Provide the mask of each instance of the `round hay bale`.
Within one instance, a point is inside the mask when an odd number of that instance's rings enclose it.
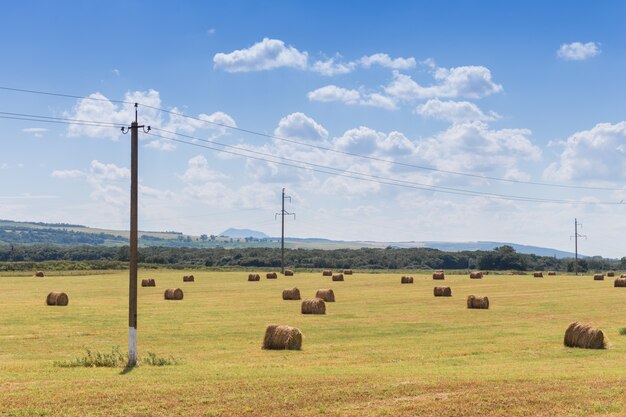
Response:
[[[294,276],[294,271],[292,270],[287,269],[284,271],[284,275],[287,276]]]
[[[626,287],[626,277],[619,277],[621,278],[616,278],[614,282],[614,287]]]
[[[300,292],[299,289],[294,287],[295,288],[288,289],[284,289],[282,295],[283,300],[300,300],[301,298]]]
[[[164,299],[167,300],[183,300],[183,293],[182,289],[178,288],[169,288],[165,290],[164,295]]]
[[[348,275],[352,275],[353,273],[352,269],[344,269],[343,272],[343,274]]]
[[[620,278],[626,278],[626,274],[622,274],[621,273]]]
[[[266,329],[262,349],[281,350],[300,350],[301,348],[303,336],[301,331],[298,329],[293,327],[281,325],[269,325]]]
[[[615,272],[613,271],[609,271],[605,274],[609,277],[613,277],[615,276]]]
[[[332,276],[333,274],[331,270],[324,270],[322,274],[324,276]]]
[[[452,295],[451,292],[451,288],[449,287],[444,287],[436,286],[438,287],[434,287],[434,296],[437,297],[441,296],[445,297],[449,297]]]
[[[260,281],[260,275],[258,274],[249,274],[248,277],[248,281]]]
[[[606,349],[608,342],[602,330],[595,328],[589,324],[586,324],[578,322],[573,322],[568,327],[565,333],[564,340],[564,345],[568,347],[575,347],[591,349]]]
[[[50,306],[67,306],[69,302],[69,299],[66,293],[57,291],[54,291],[49,293],[46,300],[46,304]]]
[[[483,273],[481,272],[475,271],[477,272],[471,272],[470,274],[470,278],[473,279],[482,279],[483,275]]]
[[[323,300],[326,302],[335,302],[335,297],[334,293],[332,289],[318,289],[316,293],[315,297]]]
[[[437,271],[433,273],[432,278],[435,280],[441,280],[445,279],[445,276],[443,271]]]
[[[489,301],[488,297],[484,296],[478,296],[470,295],[467,299],[467,308],[472,309],[488,309],[489,307]]]
[[[276,272],[269,272],[271,273],[267,273],[266,276],[267,279],[277,279],[278,276]]]
[[[401,284],[413,284],[414,282],[414,278],[411,276],[402,276],[401,279]]]
[[[35,276],[36,277],[43,277],[45,276],[43,271],[36,271]]]
[[[190,276],[184,276],[183,278],[183,282],[194,282],[195,280],[194,276],[192,275],[188,275]]]
[[[324,300],[320,298],[310,299],[302,301],[301,310],[301,314],[325,314],[326,312],[325,304]]]
[[[142,279],[141,284],[142,287],[155,287],[156,285],[155,280],[151,278],[147,278],[149,279]]]
[[[539,271],[537,271],[533,273],[533,277],[537,278],[542,277],[543,277],[543,273]]]
[[[336,274],[332,275],[332,281],[344,281],[344,278],[343,274]]]
[[[604,280],[604,275],[602,274],[595,274],[593,278],[595,280],[601,281]]]
[[[548,276],[555,276],[558,274],[554,271],[549,271],[548,274]]]

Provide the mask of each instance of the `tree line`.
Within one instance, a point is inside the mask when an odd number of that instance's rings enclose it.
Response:
[[[462,269],[531,271],[535,270],[573,272],[574,260],[570,258],[558,259],[554,257],[518,253],[512,247],[504,245],[491,251],[472,251],[450,252],[427,248],[374,248],[326,250],[316,249],[285,249],[286,267],[298,269],[314,269],[329,268],[338,269],[397,270]],[[0,270],[32,269],[35,264],[41,262],[53,262],[57,269],[114,269],[125,268],[129,258],[129,246],[110,247],[85,245],[75,246],[43,245],[0,245]],[[280,248],[200,248],[144,247],[139,249],[139,261],[143,266],[176,268],[191,267],[231,268],[235,267],[275,269],[280,268]],[[618,260],[599,257],[578,259],[578,272],[604,271],[612,269],[626,269],[626,256]]]

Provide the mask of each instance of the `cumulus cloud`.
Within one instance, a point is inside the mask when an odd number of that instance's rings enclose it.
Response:
[[[416,67],[416,61],[414,57],[405,58],[401,57],[393,58],[385,53],[377,53],[351,61],[343,61],[338,53],[335,57],[318,59],[309,64],[309,52],[301,51],[294,47],[286,45],[283,40],[265,38],[262,40],[247,48],[233,51],[229,53],[219,52],[213,56],[214,68],[234,73],[239,72],[265,71],[280,68],[291,68],[315,72],[325,76],[333,76],[351,73],[358,68],[368,69],[374,65],[396,70],[404,70]]]
[[[480,110],[476,104],[466,101],[442,101],[438,99],[431,99],[416,108],[415,112],[423,117],[447,121],[454,123],[473,121],[491,121],[499,118],[499,114],[492,112],[487,116]]]
[[[413,143],[401,133],[396,131],[387,134],[362,126],[357,128],[347,130],[342,136],[335,139],[333,143],[337,149],[348,152],[368,155],[375,154],[396,155],[394,156],[407,155],[412,153],[414,149]]]
[[[224,70],[228,72],[244,72],[268,70],[283,67],[288,67],[302,69],[306,69],[308,56],[307,52],[302,52],[291,46],[286,46],[282,40],[265,38],[260,42],[258,42],[248,48],[234,51],[230,53],[216,53],[213,59],[215,68]]]
[[[372,55],[362,57],[358,62],[365,68],[369,68],[374,65],[378,65],[387,68],[398,70],[405,70],[413,68],[416,66],[416,61],[414,57],[406,58],[398,58],[392,59],[388,54],[382,53],[377,53]]]
[[[201,154],[189,159],[187,169],[181,177],[182,180],[186,182],[201,182],[227,178],[227,176],[220,172],[211,170],[210,171],[207,159]]]
[[[615,124],[607,123],[599,123],[589,130],[577,132],[561,143],[563,149],[558,162],[551,163],[544,173],[544,177],[562,180],[593,181],[623,181],[626,177],[626,122],[624,121]]]
[[[478,99],[502,91],[502,85],[493,82],[491,72],[488,68],[481,66],[463,66],[454,68],[438,68],[434,73],[434,77],[437,83],[430,86],[423,86],[414,81],[410,76],[401,73],[397,71],[393,71],[393,79],[391,83],[385,87],[386,93],[395,98],[408,101],[427,98],[453,98],[464,97]]]
[[[130,170],[124,167],[120,167],[112,163],[107,164],[101,162],[97,160],[93,160],[90,165],[90,172],[93,178],[97,180],[101,180],[116,181],[128,179],[130,178]]]
[[[317,89],[308,93],[307,96],[310,101],[329,102],[340,102],[351,105],[359,105],[377,107],[387,109],[394,109],[396,105],[394,100],[381,94],[375,93],[370,94],[362,93],[358,90],[342,88],[335,85],[329,85]]]
[[[121,134],[120,127],[130,125],[135,113],[134,103],[139,103],[139,117],[142,124],[149,126],[156,130],[161,130],[157,133],[165,138],[155,138],[145,134],[140,135],[141,140],[150,139],[145,147],[158,150],[170,151],[176,148],[175,143],[166,139],[174,137],[181,132],[188,134],[201,130],[210,140],[227,134],[228,128],[237,126],[233,118],[229,115],[220,111],[209,114],[201,114],[195,117],[185,117],[179,109],[174,106],[165,113],[157,109],[163,108],[159,92],[154,90],[126,92],[123,104],[116,104],[100,93],[93,93],[88,98],[79,100],[71,111],[65,112],[65,116],[70,118],[89,121],[99,122],[98,125],[70,125],[67,130],[68,136],[75,137],[82,136],[118,140]]]
[[[328,136],[328,131],[321,125],[311,118],[300,112],[296,112],[280,119],[278,127],[274,130],[274,135],[283,138],[296,139],[313,142],[317,142],[325,140]]]
[[[593,57],[601,53],[601,51],[598,43],[592,42],[583,43],[579,42],[575,42],[567,44],[562,44],[557,52],[557,56],[562,59],[567,60],[585,60]]]
[[[52,177],[63,179],[79,178],[84,176],[86,174],[85,173],[79,170],[55,170],[51,173]]]
[[[541,157],[541,150],[531,141],[532,132],[527,129],[505,129],[497,130],[491,129],[483,122],[471,122],[455,124],[444,131],[432,137],[419,142],[415,153],[437,169],[479,173],[497,173],[504,170],[503,176],[518,177],[525,175],[519,168],[518,164],[523,160],[538,161]]]

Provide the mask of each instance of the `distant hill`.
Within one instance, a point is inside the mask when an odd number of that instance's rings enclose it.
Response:
[[[247,229],[242,229],[230,228],[220,233],[220,236],[223,236],[235,238],[241,238],[252,237],[258,239],[264,239],[269,237],[265,233],[253,230]]]
[[[124,230],[114,230],[91,228],[86,226],[61,223],[17,222],[9,220],[0,220],[0,244],[20,244],[27,245],[40,244],[63,245],[119,246],[128,245],[129,232]],[[574,253],[554,249],[504,242],[481,241],[473,242],[448,242],[426,241],[388,242],[364,241],[342,241],[319,238],[295,238],[285,237],[285,243],[287,248],[316,249],[340,249],[379,248],[393,247],[400,248],[419,248],[423,247],[452,252],[481,250],[488,251],[500,246],[509,245],[519,253],[560,258],[572,258]],[[186,235],[179,232],[157,232],[139,231],[139,245],[143,247],[150,246],[170,247],[223,248],[280,247],[280,238],[270,237],[264,233],[249,229],[229,228],[217,236],[211,235],[210,240],[206,235],[202,237]]]

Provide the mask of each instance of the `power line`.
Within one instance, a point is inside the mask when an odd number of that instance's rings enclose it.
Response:
[[[520,180],[483,175],[457,171],[440,169],[432,167],[395,161],[393,160],[339,150],[273,135],[213,121],[202,119],[182,113],[153,106],[141,103],[136,103],[144,107],[172,115],[190,119],[225,128],[249,134],[268,138],[338,154],[401,166],[434,172],[480,179],[519,184],[523,184],[537,186],[576,189],[618,191],[626,190],[625,188],[618,188],[594,186],[572,185]],[[67,98],[109,102],[121,104],[136,104],[133,102],[93,97],[51,92],[38,90],[24,89],[2,86],[0,86],[0,90],[32,94],[62,97]]]
[[[238,147],[158,128],[154,129],[165,133],[184,137],[202,142],[235,149],[240,152],[235,152],[189,142],[151,133],[147,133],[153,136],[172,141],[194,146],[197,146],[216,151],[291,167],[299,169],[304,169],[329,175],[339,176],[386,185],[392,185],[421,190],[465,196],[478,196],[515,201],[546,203],[598,205],[617,205],[622,203],[610,202],[598,202],[540,198],[510,195],[495,193],[489,193],[418,183],[375,175],[345,170],[273,155]],[[0,118],[66,124],[71,124],[106,127],[118,127],[121,125],[111,122],[93,121],[18,113],[0,112]],[[241,153],[241,151],[287,161],[295,163],[289,163]]]
[[[151,132],[149,135],[172,141],[225,153],[300,169],[305,168],[320,173],[368,181],[380,184],[393,185],[421,190],[477,197],[496,198],[506,200],[546,203],[571,204],[616,204],[620,203],[566,200],[532,197],[528,197],[494,193],[486,193],[478,191],[464,190],[456,188],[425,184],[351,171],[341,169],[274,155],[239,147],[180,133],[168,131],[157,128],[152,129],[194,140],[225,147],[235,149],[239,152],[216,148],[159,135]],[[284,162],[268,159],[267,157],[288,161]],[[247,152],[253,155],[239,153]]]

